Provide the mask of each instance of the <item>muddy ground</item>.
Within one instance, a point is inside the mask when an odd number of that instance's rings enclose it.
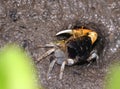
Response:
[[[110,64],[116,61],[120,61],[120,54],[119,56],[120,50],[120,1],[118,0],[0,0],[0,47],[3,47],[5,44],[10,43],[17,43],[25,49],[30,55],[33,59],[34,61],[47,50],[43,48],[39,49],[34,49],[39,45],[43,45],[50,42],[55,40],[55,36],[56,32],[69,28],[73,28],[76,26],[84,26],[92,29],[92,28],[98,32],[102,40],[97,43],[101,45],[103,45],[99,47],[100,52],[99,53],[100,59],[99,65],[96,65],[96,63],[94,63],[88,67],[84,65],[78,66],[78,65],[70,67],[66,67],[64,72],[63,79],[59,81],[59,74],[60,66],[56,64],[54,69],[51,74],[51,77],[48,81],[46,78],[46,74],[48,69],[49,63],[49,57],[41,61],[40,63],[36,64],[36,65],[38,72],[38,78],[45,89],[102,89],[104,85],[104,78]]]

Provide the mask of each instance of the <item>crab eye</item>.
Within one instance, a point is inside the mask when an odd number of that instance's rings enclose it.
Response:
[[[86,34],[89,35],[89,33]]]

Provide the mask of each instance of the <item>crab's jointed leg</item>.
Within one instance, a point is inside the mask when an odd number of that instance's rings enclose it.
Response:
[[[96,50],[94,50],[91,52],[91,56],[86,60],[89,62],[93,59],[96,59],[97,65],[98,63],[98,61],[99,57]],[[91,64],[91,63],[90,62],[90,64]]]
[[[43,45],[40,45],[36,48],[51,48],[55,47],[55,45],[52,41],[51,43]]]
[[[67,61],[64,61],[61,66],[59,79],[62,79],[63,73],[65,68],[66,62]]]
[[[49,68],[47,74],[47,79],[49,79],[49,75],[53,68],[55,63],[57,60],[58,59],[54,59],[54,61],[53,59],[49,66]]]
[[[46,52],[41,56],[37,59],[37,63],[38,62],[42,59],[48,56],[55,51],[55,48],[53,48],[51,49]]]

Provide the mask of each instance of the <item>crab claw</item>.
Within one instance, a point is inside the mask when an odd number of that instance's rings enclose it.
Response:
[[[56,36],[64,34],[71,34],[72,36],[72,29],[66,29],[68,30],[64,30],[57,33]]]
[[[98,36],[96,32],[92,31],[94,32],[89,32],[89,35],[88,35],[91,39],[92,40],[92,44],[96,41]]]

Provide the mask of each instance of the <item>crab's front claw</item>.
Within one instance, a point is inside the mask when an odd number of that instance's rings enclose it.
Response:
[[[93,44],[94,44],[98,37],[98,34],[96,32],[92,31],[93,32],[89,32],[88,35],[91,39],[92,43]]]
[[[72,29],[66,29],[68,30],[64,30],[57,33],[56,36],[63,35],[64,34],[68,34],[72,35],[73,32]]]

